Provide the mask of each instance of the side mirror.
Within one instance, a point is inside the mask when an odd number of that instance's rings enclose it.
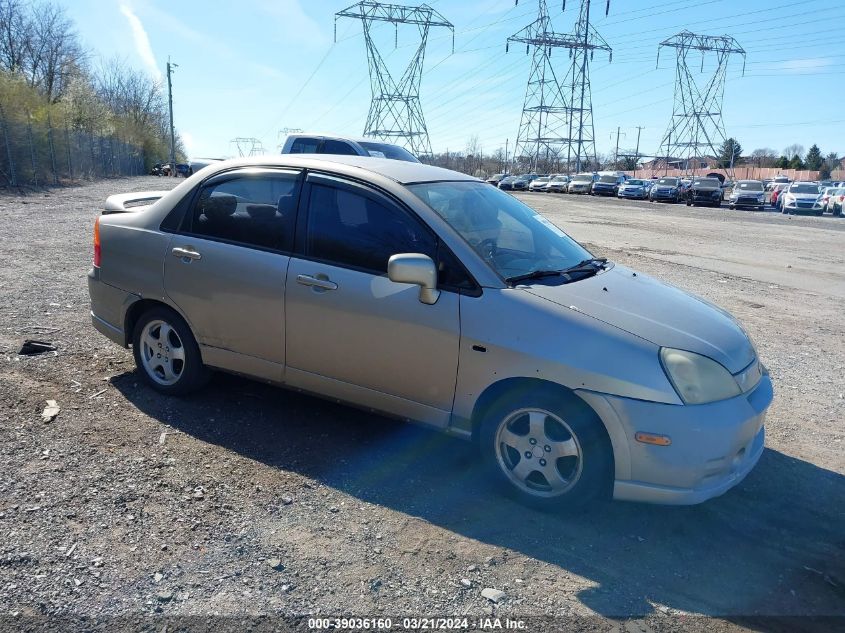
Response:
[[[420,286],[419,298],[420,302],[431,305],[436,303],[441,292],[436,289],[438,273],[436,265],[431,258],[424,254],[412,253],[391,255],[388,262],[388,277],[392,282],[414,284]]]

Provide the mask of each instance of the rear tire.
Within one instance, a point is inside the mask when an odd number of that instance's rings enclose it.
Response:
[[[150,386],[159,392],[169,395],[185,395],[203,387],[210,377],[210,372],[203,363],[197,342],[186,322],[174,311],[162,305],[150,309],[141,315],[136,324],[133,335],[133,353],[137,367]]]
[[[604,427],[589,407],[570,394],[551,390],[536,389],[523,393],[508,392],[499,397],[485,413],[478,430],[478,440],[485,466],[496,485],[506,494],[529,506],[546,511],[565,511],[575,509],[604,493],[610,496],[613,480],[613,461],[612,448]]]

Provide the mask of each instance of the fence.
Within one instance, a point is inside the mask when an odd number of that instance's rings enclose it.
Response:
[[[733,170],[733,178],[737,180],[754,180],[773,179],[779,176],[787,177],[793,181],[814,181],[819,179],[819,171],[771,168],[762,168],[751,166],[736,166]],[[647,178],[654,174],[660,177],[666,176],[677,177],[703,176],[713,172],[725,174],[726,170],[719,168],[701,168],[694,170],[686,170],[642,167],[637,170],[636,175],[642,178]],[[836,176],[842,174],[842,170],[834,170],[831,177],[834,181],[843,179]],[[627,176],[634,176],[634,171],[626,171]]]
[[[57,185],[83,179],[106,177],[140,175],[144,173],[144,153],[142,148],[127,142],[118,135],[89,132],[74,129],[67,123],[55,124],[49,115],[43,120],[36,120],[29,113],[7,112],[0,106],[0,187],[42,186]]]

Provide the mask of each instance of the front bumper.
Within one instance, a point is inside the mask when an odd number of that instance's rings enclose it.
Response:
[[[568,189],[569,193],[589,193],[590,189],[590,184],[584,185],[570,185]]]
[[[697,504],[722,494],[742,481],[755,466],[763,452],[765,435],[764,424],[766,411],[773,398],[772,383],[767,372],[752,391],[728,400],[702,405],[673,405],[642,401],[588,392],[577,392],[600,415],[610,434],[616,463],[616,478],[613,497],[620,500],[679,505]],[[669,436],[672,441],[671,446],[656,446],[638,442],[633,438],[637,431]]]
[[[738,207],[754,207],[761,208],[765,206],[765,202],[761,201],[756,198],[745,198],[741,197],[736,199],[730,199],[729,204]]]
[[[618,197],[622,198],[626,198],[643,199],[647,197],[647,193],[643,190],[632,190],[620,189],[618,193]]]
[[[657,200],[675,200],[679,197],[679,193],[676,191],[668,191],[652,190],[650,194],[651,198]]]
[[[601,195],[612,196],[616,195],[617,191],[614,187],[607,187],[596,185],[594,185],[592,191],[593,195]]]

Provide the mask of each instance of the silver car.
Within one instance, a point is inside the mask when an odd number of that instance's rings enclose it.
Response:
[[[230,161],[210,166],[146,206],[129,206],[138,195],[113,196],[95,223],[94,264],[88,276],[93,326],[117,344],[132,347],[140,372],[153,388],[165,394],[183,394],[202,388],[212,369],[241,374],[430,426],[477,443],[490,479],[527,503],[546,508],[571,507],[600,494],[618,499],[692,505],[723,493],[746,477],[763,452],[765,414],[773,396],[771,381],[749,337],[729,313],[665,283],[589,253],[555,225],[512,196],[463,174],[411,162],[346,156],[289,155]]]

